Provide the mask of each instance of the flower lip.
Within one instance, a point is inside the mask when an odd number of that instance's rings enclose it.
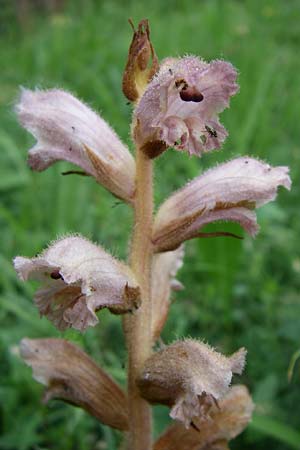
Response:
[[[48,317],[58,329],[63,330],[70,327],[83,331],[89,326],[97,325],[98,319],[95,313],[102,308],[106,307],[116,314],[121,314],[137,308],[140,303],[140,291],[134,276],[130,269],[124,264],[115,259],[100,247],[79,236],[71,236],[58,240],[51,245],[41,255],[31,259],[20,257],[15,257],[14,264],[19,276],[22,280],[33,279],[39,280],[42,285],[35,295],[35,302],[41,314]]]
[[[143,369],[137,380],[137,384],[143,397],[151,403],[160,403],[171,407],[170,417],[180,421],[188,428],[192,422],[193,417],[205,417],[213,405],[225,395],[228,390],[234,373],[241,374],[245,363],[246,350],[243,348],[227,358],[202,342],[190,339],[176,342],[155,353],[146,361]]]
[[[19,101],[15,108],[20,123],[25,128],[37,139],[37,143],[29,150],[28,163],[33,170],[43,171],[56,162],[62,160],[70,162],[80,167],[85,173],[94,177],[96,181],[112,192],[116,196],[130,203],[134,195],[135,162],[127,147],[123,144],[114,131],[102,118],[86,105],[71,94],[60,89],[40,90],[33,91],[22,89]]]
[[[168,60],[162,63],[160,70],[150,83],[138,104],[134,113],[134,118],[136,122],[135,135],[138,144],[141,148],[149,142],[157,141],[161,128],[164,128],[169,117],[174,117],[182,121],[190,129],[185,144],[178,147],[165,140],[167,146],[173,146],[178,150],[188,150],[189,154],[194,154],[200,156],[203,152],[219,148],[226,137],[227,133],[223,126],[219,123],[218,114],[228,107],[230,98],[239,90],[236,82],[237,72],[231,64],[224,61],[218,60],[207,63],[196,57],[188,56],[183,58]],[[206,125],[211,129],[213,134],[209,133]],[[178,121],[178,126],[182,127]]]
[[[212,408],[210,420],[205,420],[198,418],[193,418],[192,428],[187,429],[178,423],[173,424],[167,428],[165,432],[159,437],[154,446],[154,450],[228,450],[227,442],[241,433],[250,421],[254,409],[254,405],[246,387],[240,385],[236,385],[231,388],[223,399],[219,403],[219,407]]]
[[[181,243],[186,240],[201,236],[201,228],[210,223],[223,220],[237,222],[251,235],[255,235],[258,230],[254,209],[259,207],[275,199],[279,185],[290,190],[291,182],[288,168],[280,166],[275,167],[250,157],[240,157],[222,164],[207,171],[170,196],[161,206],[154,221],[152,240],[155,246],[155,252],[175,249]],[[213,135],[215,129],[207,126],[208,132]]]

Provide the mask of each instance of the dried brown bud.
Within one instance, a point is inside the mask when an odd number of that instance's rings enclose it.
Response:
[[[209,420],[193,420],[194,427],[187,429],[179,423],[170,426],[157,441],[154,446],[154,450],[224,450],[228,449],[227,442],[234,438],[242,432],[250,421],[254,406],[250,396],[245,386],[233,386],[229,391],[225,397],[218,403],[219,407],[213,407]]]
[[[76,346],[65,340],[61,339],[30,339],[24,338],[21,342],[20,349],[20,353],[26,364],[32,367],[33,371],[33,377],[39,382],[47,386],[44,398],[45,403],[54,398],[62,399],[67,402],[81,407],[101,422],[114,428],[121,430],[128,430],[127,407],[127,400],[125,394],[115,382],[100,368],[96,365],[88,355]]]
[[[142,372],[137,381],[142,397],[152,403],[161,403],[171,407],[170,416],[174,419],[181,421],[186,427],[190,426],[195,417],[206,417],[211,407],[225,395],[230,385],[233,373],[241,373],[244,367],[246,350],[242,348],[230,357],[224,356],[202,342],[190,339],[183,341],[178,341],[151,356],[146,362]]]
[[[131,101],[135,102],[141,97],[147,85],[159,68],[159,63],[150,39],[150,33],[148,19],[144,19],[139,22],[137,31],[134,26],[131,20],[129,21],[132,27],[134,32],[128,55],[127,63],[124,71],[122,87],[124,95]]]

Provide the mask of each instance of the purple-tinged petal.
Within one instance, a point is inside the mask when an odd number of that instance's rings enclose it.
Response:
[[[211,150],[220,148],[222,144],[226,138],[228,134],[224,127],[220,123],[217,119],[213,120],[213,119],[204,122],[199,118],[195,117],[191,117],[185,120],[189,132],[188,151],[190,155],[198,155]]]
[[[189,131],[187,126],[183,120],[175,116],[169,116],[164,120],[162,124],[159,132],[159,136],[160,140],[165,142],[168,146],[172,146],[178,149],[183,149],[186,145],[188,141],[189,135]]]
[[[153,235],[153,241],[157,252],[173,250],[185,240],[197,237],[202,227],[209,223],[222,220],[238,222],[250,235],[255,235],[258,229],[256,222],[256,214],[251,210],[275,199],[278,187],[283,186],[290,190],[291,183],[288,167],[277,167],[273,168],[267,164],[249,157],[241,157],[218,166],[206,172],[169,197],[160,208],[155,219]]]
[[[136,108],[134,115],[134,136],[139,146],[148,150],[150,141],[154,147],[162,138],[168,146],[174,146],[175,140],[169,139],[169,134],[166,130],[169,118],[172,118],[171,130],[173,135],[180,134],[183,126],[181,121],[185,122],[189,132],[179,149],[186,149],[191,154],[201,155],[202,151],[208,151],[220,147],[227,134],[223,126],[219,123],[217,115],[229,106],[229,98],[236,93],[238,89],[236,82],[237,72],[231,64],[224,61],[213,61],[209,64],[198,58],[190,56],[175,60],[171,59],[163,63],[159,72],[150,83]]]
[[[51,398],[57,398],[81,407],[101,422],[111,427],[123,430],[128,430],[128,419],[127,400],[125,394],[104,370],[97,366],[91,358],[77,346],[63,339],[32,339],[24,338],[20,345],[20,353],[26,364],[32,368],[34,377],[37,381],[46,386],[44,401],[48,402]]]
[[[42,171],[57,161],[64,160],[77,165],[103,185],[115,195],[127,201],[131,201],[134,193],[135,163],[131,154],[112,129],[104,120],[87,106],[69,93],[59,89],[29,91],[25,89],[21,94],[19,102],[15,107],[21,124],[37,138],[37,143],[29,152],[29,165],[33,170]]]
[[[97,325],[98,321],[95,312],[102,308],[106,307],[115,313],[125,313],[139,306],[140,298],[140,291],[133,274],[127,266],[115,259],[100,247],[79,236],[71,236],[59,240],[50,245],[41,255],[31,259],[20,257],[15,257],[14,264],[20,279],[25,280],[29,278],[41,281],[42,287],[36,292],[35,302],[41,314],[47,316],[59,330],[63,330],[70,327],[83,331],[89,326]]]

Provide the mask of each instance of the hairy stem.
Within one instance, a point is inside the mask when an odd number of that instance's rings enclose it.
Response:
[[[151,294],[150,289],[151,271],[152,249],[151,239],[153,206],[152,165],[152,161],[141,151],[137,149],[136,164],[137,168],[136,181],[135,220],[130,258],[131,266],[137,278],[141,289],[142,303],[139,309],[132,316],[126,315],[124,321],[124,330],[126,335],[128,352],[128,385],[129,407],[129,439],[128,450],[151,450],[151,428],[152,424],[151,413],[151,409],[148,403],[140,397],[135,381],[145,361],[151,355]]]

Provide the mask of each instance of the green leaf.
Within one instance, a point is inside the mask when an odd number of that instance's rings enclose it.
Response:
[[[254,415],[249,427],[253,429],[276,439],[288,445],[292,448],[299,450],[300,448],[300,432],[281,422],[275,419],[268,417],[264,416]]]

